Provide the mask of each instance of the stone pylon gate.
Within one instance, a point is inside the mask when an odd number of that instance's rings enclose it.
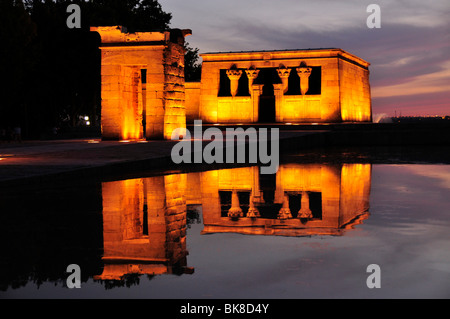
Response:
[[[98,32],[101,38],[101,56],[102,140],[170,139],[173,131],[178,128],[186,129],[184,73],[184,37],[191,34],[190,30],[174,29],[162,32],[147,32],[127,33],[125,28],[118,26],[91,27],[91,31]]]

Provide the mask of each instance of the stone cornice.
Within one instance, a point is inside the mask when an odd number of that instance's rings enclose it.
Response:
[[[370,63],[356,56],[338,48],[331,48],[329,49],[312,49],[268,51],[249,51],[204,53],[200,54],[204,62],[219,62],[234,61],[249,62],[275,60],[307,59],[326,58],[340,58],[364,68],[368,69]]]

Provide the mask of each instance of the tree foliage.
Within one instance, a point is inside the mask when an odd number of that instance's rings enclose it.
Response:
[[[201,64],[199,61],[199,54],[198,56],[199,49],[190,47],[188,42],[185,42],[185,48],[186,52],[185,57],[185,80],[188,82],[193,82],[200,81],[201,77]]]
[[[0,19],[2,23],[0,30],[0,41],[1,45],[0,52],[0,73],[3,77],[2,85],[0,87],[0,93],[2,97],[0,104],[0,127],[11,126],[17,125],[20,118],[26,117],[24,106],[27,102],[27,96],[22,93],[29,83],[29,75],[35,67],[39,59],[39,47],[36,40],[37,34],[37,28],[35,23],[33,22],[20,1],[8,0],[2,0],[0,3]]]

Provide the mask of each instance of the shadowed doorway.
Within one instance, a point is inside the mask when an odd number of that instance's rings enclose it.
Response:
[[[259,105],[259,115],[258,122],[263,123],[272,123],[276,122],[275,101],[274,88],[273,84],[278,83],[277,78],[278,76],[275,69],[271,68],[261,69],[260,73],[258,77],[259,83],[264,84],[262,92],[260,96]]]

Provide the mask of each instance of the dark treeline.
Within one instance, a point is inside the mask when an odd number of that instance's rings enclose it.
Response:
[[[79,117],[83,115],[89,116],[92,127],[99,126],[101,108],[100,85],[100,39],[98,34],[89,31],[90,26],[123,25],[131,32],[144,31],[161,31],[169,29],[172,14],[164,12],[157,0],[107,0],[71,1],[59,0],[55,1],[45,0],[1,0],[0,5],[0,69],[3,79],[1,87],[0,128],[5,130],[20,126],[23,138],[39,138],[57,128],[63,133],[66,128],[76,127],[79,123]],[[186,43],[186,80],[197,80],[199,76],[198,49],[191,48]],[[70,29],[67,25],[67,19],[72,13],[67,11],[67,6],[72,3],[78,4],[81,9],[81,28]]]

